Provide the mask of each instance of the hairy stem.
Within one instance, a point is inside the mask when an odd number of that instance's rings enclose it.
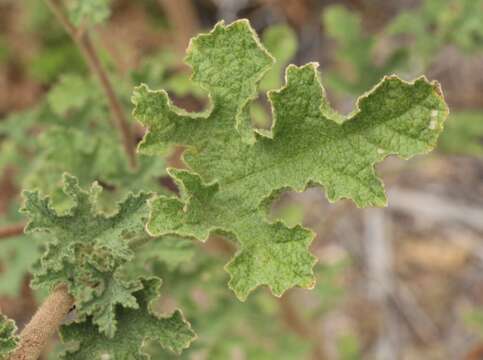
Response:
[[[7,226],[2,228],[0,228],[0,239],[3,239],[12,237],[17,236],[23,234],[23,232],[25,225],[24,223],[19,223],[21,224],[16,224]]]
[[[109,107],[111,112],[114,124],[121,134],[123,145],[131,167],[135,168],[137,165],[135,146],[134,140],[130,126],[121,104],[113,89],[113,87],[105,70],[102,65],[89,35],[85,29],[78,30],[70,21],[66,15],[61,5],[58,0],[45,0],[48,5],[58,20],[77,45],[80,50],[92,73],[97,77],[104,92],[107,98]]]
[[[54,290],[48,297],[37,311],[31,320],[22,331],[20,335],[20,342],[18,347],[9,358],[9,360],[37,360],[41,354],[44,348],[57,330],[74,303],[74,299],[68,294],[66,285],[61,285]]]

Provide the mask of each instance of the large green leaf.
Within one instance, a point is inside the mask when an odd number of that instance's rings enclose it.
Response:
[[[148,231],[154,235],[175,234],[206,240],[210,233],[221,232],[237,240],[241,248],[226,267],[232,278],[229,284],[240,299],[245,299],[250,291],[261,284],[267,284],[275,295],[279,295],[292,286],[312,287],[314,283],[312,269],[315,259],[307,249],[314,235],[300,226],[289,228],[281,222],[269,223],[265,210],[275,196],[288,187],[302,192],[309,185],[323,186],[330,201],[349,197],[359,206],[382,206],[387,203],[382,183],[375,173],[373,165],[392,153],[404,158],[430,151],[435,145],[448,111],[437,83],[430,83],[423,77],[410,84],[395,77],[386,77],[371,91],[359,99],[357,108],[347,119],[330,108],[314,63],[299,67],[290,65],[286,72],[286,84],[281,90],[268,93],[273,110],[274,124],[271,131],[257,132],[251,128],[247,113],[248,104],[257,95],[257,83],[272,64],[272,57],[264,50],[247,21],[241,19],[226,27],[221,21],[209,34],[201,35],[191,41],[186,62],[193,67],[193,79],[209,92],[212,102],[210,111],[199,114],[188,113],[173,105],[164,91],[152,91],[143,85],[135,89],[133,100],[135,107],[134,114],[149,130],[140,146],[140,151],[149,154],[163,154],[175,143],[188,147],[183,157],[190,170],[169,170],[181,190],[180,197],[161,196],[152,202]]]

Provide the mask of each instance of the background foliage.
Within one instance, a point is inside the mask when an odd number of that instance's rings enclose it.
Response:
[[[209,108],[207,93],[189,79],[190,71],[181,60],[190,37],[213,26],[220,19],[249,18],[263,43],[278,61],[261,81],[260,98],[249,108],[254,126],[268,130],[272,120],[265,91],[281,87],[285,65],[319,61],[322,81],[333,106],[344,114],[353,109],[356,97],[373,87],[384,75],[394,73],[408,80],[424,74],[441,82],[452,112],[435,154],[405,162],[391,158],[377,168],[387,184],[389,210],[359,210],[347,201],[330,206],[319,188],[300,193],[286,193],[271,206],[269,217],[292,226],[301,222],[317,233],[311,249],[319,260],[314,270],[317,284],[314,290],[292,289],[278,300],[265,288],[258,289],[242,304],[227,287],[228,275],[221,270],[236,249],[215,234],[204,244],[173,235],[145,242],[142,226],[121,230],[108,243],[117,249],[117,257],[95,258],[100,249],[62,242],[58,231],[28,233],[0,239],[0,310],[22,328],[46,295],[45,289],[33,290],[26,284],[44,274],[53,277],[62,275],[47,269],[54,264],[45,258],[38,260],[47,247],[54,256],[64,258],[64,252],[83,253],[92,270],[78,277],[67,276],[75,289],[76,281],[95,281],[101,289],[129,289],[89,303],[95,295],[84,293],[86,327],[112,323],[112,318],[142,316],[158,321],[158,314],[169,314],[179,307],[199,337],[182,355],[174,355],[191,340],[192,332],[175,311],[172,320],[185,329],[173,344],[147,328],[122,338],[126,349],[137,351],[144,338],[154,340],[142,349],[156,358],[249,359],[281,358],[386,359],[388,355],[411,359],[476,358],[481,348],[481,266],[483,187],[483,105],[482,98],[483,2],[479,0],[365,1],[183,1],[65,0],[70,22],[89,34],[139,141],[145,130],[134,121],[130,99],[133,87],[145,82],[151,89],[166,89],[176,105],[194,112]],[[95,221],[112,221],[129,192],[150,191],[173,198],[179,191],[166,172],[166,166],[181,168],[180,149],[169,149],[164,157],[140,155],[138,170],[131,171],[117,131],[111,126],[109,105],[98,82],[90,72],[76,46],[42,1],[2,1],[0,7],[0,229],[23,224],[29,219],[18,210],[36,203],[55,219],[67,217],[77,208],[93,209]],[[13,324],[1,315],[0,322],[0,345],[8,350],[16,342]],[[75,324],[62,329],[63,339],[82,336],[88,344],[91,334]],[[75,349],[53,341],[52,355]],[[103,351],[119,351],[107,341],[100,343]],[[105,284],[105,273],[116,274],[115,283]],[[73,231],[89,233],[84,223],[76,224]],[[20,189],[31,190],[28,200],[25,204]],[[78,186],[72,178],[62,179],[65,172],[77,177]],[[130,309],[115,307],[119,303],[131,304]],[[106,327],[103,336],[117,336]],[[82,352],[65,358],[85,358]],[[95,245],[98,234],[88,237]],[[142,283],[132,282],[142,276]]]

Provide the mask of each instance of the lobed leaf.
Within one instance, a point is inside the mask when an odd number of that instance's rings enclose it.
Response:
[[[97,198],[101,189],[95,182],[88,192],[81,190],[75,177],[65,174],[64,179],[64,192],[71,199],[73,206],[65,212],[60,214],[52,208],[50,198],[42,198],[38,192],[24,191],[26,201],[22,212],[26,214],[30,220],[26,228],[26,232],[38,231],[47,232],[51,237],[46,250],[33,274],[34,276],[32,283],[33,287],[46,287],[50,289],[61,283],[67,284],[70,292],[76,300],[76,307],[79,317],[92,316],[93,323],[99,326],[100,331],[112,338],[116,330],[115,309],[117,305],[136,309],[138,305],[132,293],[142,288],[141,282],[124,280],[119,274],[121,266],[132,259],[134,255],[127,243],[133,238],[144,234],[144,224],[147,218],[147,210],[146,202],[150,195],[143,193],[135,195],[131,194],[120,204],[117,213],[109,216],[97,210]]]
[[[150,308],[152,301],[159,296],[159,288],[161,283],[158,278],[151,278],[142,281],[143,289],[134,293],[135,300],[139,304],[139,308],[133,309],[118,307],[116,311],[116,316],[118,320],[118,327],[115,336],[111,338],[98,334],[90,317],[84,322],[79,324],[75,323],[62,327],[60,332],[63,343],[77,342],[77,349],[67,351],[60,357],[67,360],[86,359],[98,360],[103,359],[150,359],[148,355],[142,352],[142,347],[148,341],[157,341],[164,348],[178,354],[189,345],[196,338],[189,323],[185,321],[179,309],[168,317],[162,318],[152,312]]]
[[[386,77],[371,91],[359,99],[357,109],[348,117],[337,114],[330,106],[320,82],[316,64],[312,63],[299,67],[291,65],[286,69],[286,84],[282,89],[268,93],[273,113],[273,128],[269,131],[256,131],[251,128],[247,113],[248,105],[257,93],[256,86],[273,61],[262,46],[246,20],[239,20],[226,27],[222,21],[208,34],[201,35],[193,39],[188,50],[187,63],[193,67],[193,79],[209,92],[212,102],[211,110],[203,113],[188,113],[173,105],[164,91],[151,91],[144,85],[137,87],[133,94],[134,114],[149,130],[139,147],[143,154],[161,154],[175,144],[187,146],[183,157],[190,170],[168,170],[180,188],[180,197],[161,196],[151,202],[151,213],[147,228],[152,235],[174,234],[194,237],[203,241],[214,231],[229,234],[238,241],[240,248],[226,268],[231,277],[229,285],[240,299],[245,299],[251,290],[262,284],[267,284],[278,297],[287,289],[296,285],[309,288],[315,284],[312,269],[315,259],[308,249],[314,234],[300,226],[290,228],[281,222],[269,222],[265,212],[272,199],[285,189],[300,191],[311,185],[323,186],[330,202],[349,197],[360,207],[386,205],[386,197],[382,183],[375,173],[374,165],[389,155],[397,155],[405,159],[430,151],[435,145],[448,112],[438,84],[420,78],[409,84],[394,76]]]

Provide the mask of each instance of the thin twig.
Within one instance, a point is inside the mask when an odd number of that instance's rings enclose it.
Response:
[[[23,330],[20,335],[20,344],[9,358],[9,360],[37,360],[50,339],[58,329],[64,319],[74,304],[74,299],[68,294],[66,285],[61,285],[54,290],[47,298],[30,321]]]
[[[1,228],[0,229],[0,239],[3,239],[21,235],[23,232],[25,226],[24,222],[20,224],[11,225]]]
[[[108,100],[108,104],[111,112],[114,123],[121,135],[124,148],[128,157],[129,162],[132,168],[136,167],[137,163],[134,139],[132,135],[131,128],[123,110],[120,102],[114,91],[106,71],[103,67],[89,35],[87,30],[80,31],[70,22],[58,0],[45,0],[50,9],[79,48],[84,58],[92,72],[98,79],[105,94]]]

